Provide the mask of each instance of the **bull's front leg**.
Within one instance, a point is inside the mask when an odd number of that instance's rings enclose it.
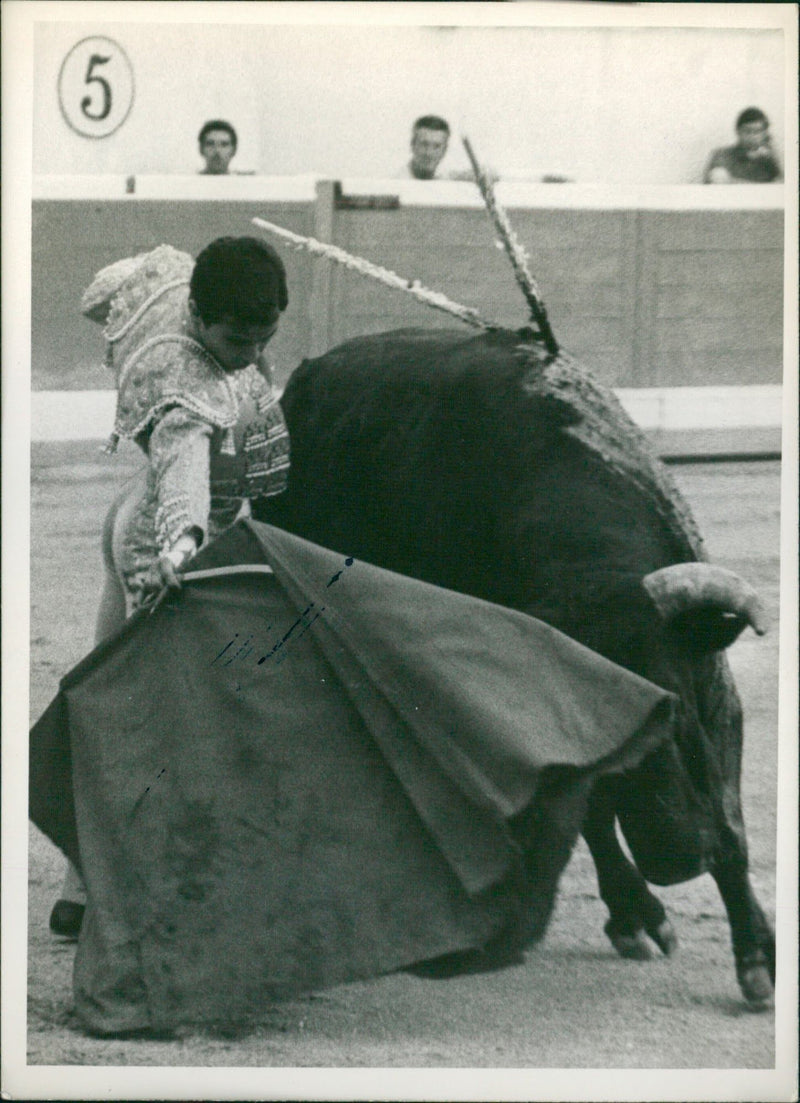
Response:
[[[748,849],[740,795],[741,754],[743,742],[742,710],[729,666],[724,656],[714,655],[707,658],[705,667],[700,671],[703,693],[698,696],[704,723],[709,731],[716,733],[715,752],[707,754],[709,769],[713,771],[709,788],[716,821],[715,839],[709,867],[727,912],[738,983],[751,1009],[760,1010],[772,1004],[775,976],[775,948],[774,933],[752,889],[749,878]]]
[[[733,833],[729,831],[728,845],[717,854],[711,871],[725,906],[729,921],[738,982],[748,1004],[756,1011],[772,1005],[775,979],[775,944],[773,931],[754,894],[749,879],[746,853]]]
[[[595,863],[600,895],[610,912],[604,929],[617,952],[624,958],[646,960],[653,956],[647,935],[666,956],[672,954],[677,947],[677,938],[660,900],[651,893],[645,879],[623,852],[615,831],[614,778],[599,781],[592,794],[582,831]]]

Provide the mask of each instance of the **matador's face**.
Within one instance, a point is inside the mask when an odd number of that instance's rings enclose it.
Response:
[[[220,321],[207,324],[198,316],[194,317],[194,330],[196,338],[214,357],[225,371],[238,371],[252,364],[257,364],[266,346],[277,331],[279,321],[266,325],[249,325],[232,318],[226,318]]]

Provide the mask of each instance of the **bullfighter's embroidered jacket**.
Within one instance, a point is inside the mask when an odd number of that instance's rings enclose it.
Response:
[[[187,333],[189,284],[194,262],[191,256],[164,244],[150,252],[114,263],[99,272],[81,300],[84,315],[104,325],[106,364],[114,374],[117,387],[116,418],[109,447],[113,452],[120,438],[133,439],[149,459],[145,493],[125,532],[120,564],[129,592],[136,593],[138,579],[158,555],[172,547],[181,534],[196,528],[206,541],[235,519],[245,499],[273,496],[285,489],[289,465],[289,437],[272,381],[253,365],[236,372],[225,372],[215,358]]]

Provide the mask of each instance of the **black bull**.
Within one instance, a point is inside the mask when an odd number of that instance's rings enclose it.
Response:
[[[749,884],[746,837],[739,798],[743,715],[723,650],[748,622],[762,631],[757,597],[734,576],[708,565],[691,512],[663,467],[612,394],[564,354],[551,362],[525,331],[473,335],[443,330],[405,330],[352,340],[297,368],[281,399],[293,441],[289,492],[254,506],[255,516],[348,555],[530,613],[594,650],[676,694],[680,701],[673,737],[631,774],[603,781],[593,793],[583,830],[596,866],[600,893],[611,914],[605,928],[617,951],[626,956],[649,956],[648,936],[667,954],[677,942],[663,907],[645,883],[672,884],[709,872],[716,881],[729,917],[738,981],[750,1004],[765,1005],[774,985],[774,936]],[[626,859],[614,832],[618,819],[637,865]]]

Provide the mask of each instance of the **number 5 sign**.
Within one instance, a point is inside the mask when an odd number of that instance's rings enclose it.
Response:
[[[120,45],[105,36],[94,36],[79,41],[66,56],[60,70],[58,82],[59,104],[65,119],[72,129],[89,138],[103,138],[117,130],[127,118],[133,103],[134,89],[133,71],[129,59]]]

